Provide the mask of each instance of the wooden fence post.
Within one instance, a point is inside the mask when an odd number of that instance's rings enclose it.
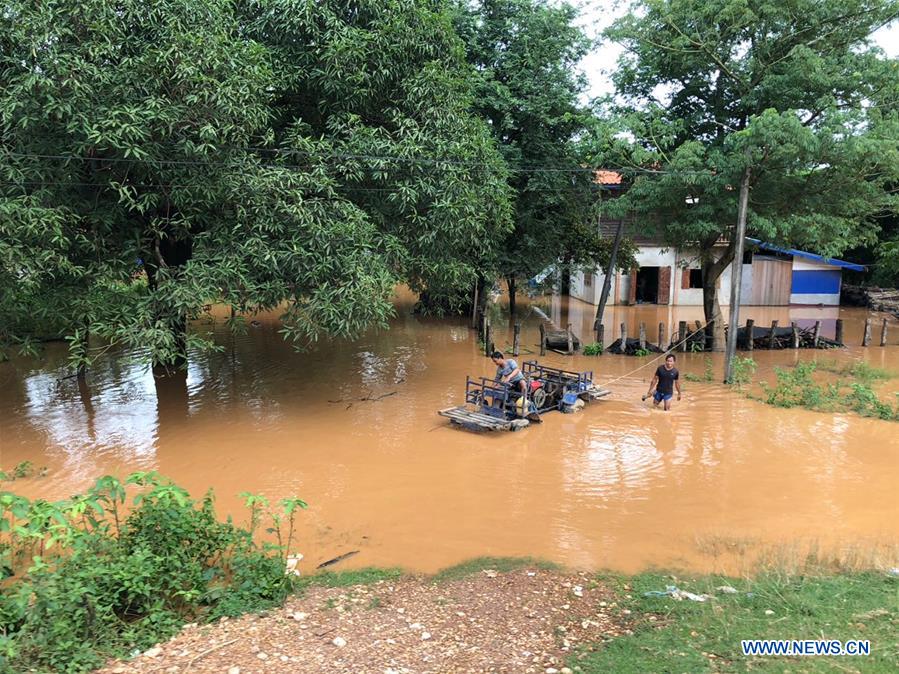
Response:
[[[754,345],[753,331],[754,329],[754,319],[747,319],[746,323],[747,345],[747,351],[753,351]]]
[[[862,343],[862,346],[866,347],[869,345],[871,337],[871,318],[866,318]]]
[[[546,353],[546,342],[545,325],[541,322],[539,327],[540,335],[540,355],[545,357]]]
[[[800,342],[799,333],[797,324],[794,320],[792,323],[791,321],[792,337],[792,349],[799,349]]]
[[[485,340],[486,330],[485,331],[486,324],[486,314],[482,311],[478,310],[478,335],[481,340]]]
[[[623,354],[626,353],[627,343],[627,328],[626,323],[622,322],[620,325],[621,335],[619,351]]]
[[[567,345],[567,353],[571,356],[574,352],[574,343],[572,330],[570,322],[566,327]]]
[[[884,318],[882,324],[880,342],[880,346],[886,346],[887,342],[888,323],[886,318]]]
[[[513,349],[512,354],[516,357],[520,355],[520,342],[521,322],[519,321],[515,321],[513,329]]]
[[[843,345],[843,319],[836,319],[835,326],[835,341],[842,345]]]
[[[768,349],[774,349],[774,344],[776,329],[778,325],[778,320],[772,320],[772,321],[769,333],[769,338]]]
[[[818,349],[820,341],[821,321],[817,320],[814,325],[813,340],[813,347]]]
[[[687,352],[687,336],[688,338],[687,321],[679,321],[678,328],[678,337],[679,347],[682,352]]]
[[[662,351],[666,350],[667,345],[665,342],[666,336],[665,325],[664,321],[659,323],[658,342],[659,347]]]
[[[485,349],[485,356],[490,357],[493,351],[491,341],[491,328],[489,320],[485,320],[485,335],[484,339]]]
[[[646,332],[645,323],[641,322],[639,325],[639,347],[641,350],[645,350],[646,344]]]

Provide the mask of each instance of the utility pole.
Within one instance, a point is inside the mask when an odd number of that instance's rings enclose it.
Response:
[[[747,163],[741,181],[739,197],[738,217],[735,234],[736,238],[734,257],[732,264],[729,325],[725,353],[725,383],[732,384],[733,368],[733,360],[736,350],[739,319],[740,293],[749,192],[750,188],[751,166]]]
[[[624,228],[624,221],[622,217],[618,223],[612,250],[608,266],[605,274],[599,303],[594,324],[594,332],[597,332],[602,322],[605,307],[610,292],[612,275],[614,274],[616,269],[617,255],[619,250]]]

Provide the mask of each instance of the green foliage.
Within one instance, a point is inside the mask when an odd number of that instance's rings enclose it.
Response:
[[[32,476],[35,471],[32,461],[25,460],[16,465],[13,471],[14,478],[24,478]]]
[[[596,356],[601,355],[604,351],[604,345],[597,343],[592,343],[584,346],[582,350],[583,355],[588,356]]]
[[[568,666],[587,674],[610,672],[782,672],[786,670],[808,672],[838,672],[845,666],[861,671],[884,674],[895,671],[895,621],[898,617],[895,598],[899,583],[896,578],[872,572],[830,576],[763,574],[751,580],[713,576],[683,579],[652,572],[632,577],[604,577],[602,582],[616,586],[620,608],[631,612],[633,634],[602,643],[571,658]],[[859,658],[817,658],[751,657],[742,655],[740,639],[871,639],[872,656]],[[645,592],[664,590],[669,584],[696,594],[708,593],[716,599],[702,603],[644,596]],[[722,594],[715,589],[726,584],[736,589],[738,594]]]
[[[352,6],[333,0],[298,5],[292,0],[253,3],[212,0],[121,2],[54,0],[44,3],[10,0],[0,18],[0,341],[19,346],[38,336],[67,336],[75,365],[88,363],[98,349],[87,338],[124,344],[156,363],[181,364],[190,348],[211,346],[203,337],[184,330],[213,303],[226,303],[239,313],[283,309],[284,336],[300,346],[328,336],[352,336],[387,319],[396,282],[438,294],[472,286],[477,265],[511,224],[504,164],[484,123],[471,115],[472,75],[443,3],[364,0]]]
[[[899,196],[887,186],[896,185],[899,169],[899,116],[895,103],[899,87],[895,63],[869,42],[871,33],[897,16],[897,0],[792,0],[788,3],[759,0],[639,0],[605,34],[624,48],[614,79],[618,96],[607,103],[594,135],[598,153],[610,166],[621,166],[631,185],[625,195],[611,202],[620,214],[636,213],[640,223],[670,245],[695,249],[703,274],[705,319],[716,319],[715,340],[723,339],[723,323],[715,289],[717,279],[733,259],[737,205],[742,180],[748,176],[750,193],[747,229],[749,236],[832,255],[874,238],[883,214],[897,211]]]
[[[707,357],[704,360],[704,372],[702,376],[692,373],[686,373],[684,376],[686,380],[693,382],[702,382],[709,383],[714,380],[714,375],[712,359]]]
[[[634,353],[635,356],[641,357],[651,355],[651,351],[645,348],[637,348]]]
[[[280,603],[293,588],[293,576],[285,573],[285,560],[292,543],[293,522],[300,501],[291,498],[282,503],[282,510],[269,513],[280,544],[258,547],[249,531],[216,520],[211,492],[197,502],[184,490],[153,473],[134,473],[123,482],[106,475],[86,493],[61,502],[32,501],[8,492],[0,492],[0,567],[6,580],[0,589],[0,666],[38,668],[42,671],[79,672],[99,667],[107,657],[124,655],[170,637],[185,622],[260,610]],[[136,490],[130,508],[126,507],[129,491]]]
[[[455,27],[464,42],[468,61],[476,68],[477,80],[473,111],[488,122],[494,138],[510,170],[509,185],[513,195],[514,227],[497,248],[494,264],[501,277],[516,279],[530,278],[552,264],[560,263],[568,271],[582,267],[592,269],[598,263],[606,264],[611,252],[611,243],[599,236],[595,224],[600,192],[586,163],[589,159],[576,141],[589,123],[590,114],[579,102],[587,84],[575,67],[592,45],[578,23],[578,9],[567,3],[551,3],[546,0],[455,0]],[[631,245],[626,244],[619,253],[618,264],[625,269],[633,261]]]
[[[731,384],[739,390],[752,383],[752,378],[756,370],[757,366],[752,357],[745,357],[735,356],[732,361]]]
[[[899,420],[899,403],[895,408],[890,404],[880,400],[876,393],[870,386],[870,379],[864,379],[873,373],[883,374],[877,370],[855,364],[839,371],[850,373],[854,370],[860,373],[863,381],[847,381],[841,378],[833,382],[817,382],[812,375],[820,368],[815,361],[799,362],[794,368],[775,368],[776,382],[773,386],[762,381],[762,387],[765,394],[764,400],[769,404],[785,408],[802,407],[818,411],[852,411],[862,416],[891,420]]]

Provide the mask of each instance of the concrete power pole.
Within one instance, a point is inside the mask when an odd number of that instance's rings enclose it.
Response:
[[[733,369],[733,360],[736,350],[739,319],[740,295],[744,247],[751,173],[751,167],[747,165],[741,180],[737,224],[735,233],[736,237],[734,259],[732,264],[729,325],[725,353],[725,370],[724,381],[728,384],[732,383]]]

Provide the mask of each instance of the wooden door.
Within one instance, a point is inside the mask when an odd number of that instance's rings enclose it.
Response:
[[[752,283],[751,304],[759,306],[786,306],[790,304],[790,298],[792,282],[792,262],[784,260],[764,257],[757,255],[753,257],[752,268]]]
[[[672,270],[670,266],[663,266],[659,268],[657,303],[657,304],[664,305],[669,305],[671,282]]]

